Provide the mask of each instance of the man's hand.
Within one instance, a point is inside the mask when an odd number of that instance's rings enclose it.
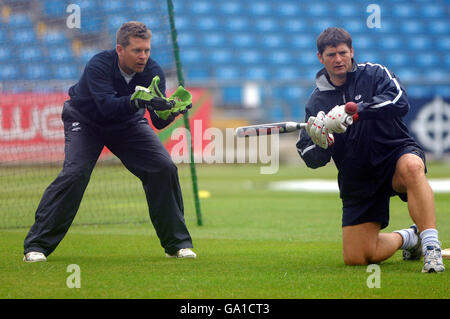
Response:
[[[307,125],[305,129],[315,144],[325,149],[329,146],[334,144],[334,138],[332,134],[330,134],[328,128],[324,125],[325,115],[324,111],[320,111],[316,117],[311,116],[308,120]]]
[[[172,100],[167,99],[153,95],[149,89],[141,86],[136,86],[135,92],[131,97],[131,104],[138,108],[146,108],[151,109],[157,111],[170,110],[175,106],[176,102]]]
[[[345,112],[345,105],[338,105],[329,111],[324,120],[324,124],[329,131],[333,133],[333,132],[338,133],[344,133],[347,129],[348,124],[347,124],[346,120],[349,115]]]

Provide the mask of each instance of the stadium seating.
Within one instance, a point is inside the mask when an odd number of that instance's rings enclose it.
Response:
[[[381,28],[369,28],[365,22],[370,13],[366,11],[368,3],[343,0],[338,3],[330,0],[301,1],[293,0],[223,1],[201,0],[173,0],[180,53],[186,81],[199,86],[219,85],[223,104],[239,106],[242,102],[242,89],[247,81],[254,81],[266,87],[269,80],[277,86],[270,99],[273,103],[269,111],[277,121],[288,115],[303,116],[298,107],[290,106],[289,100],[298,100],[300,104],[306,100],[314,85],[313,80],[316,73],[322,66],[317,60],[315,44],[317,35],[325,28],[331,26],[342,26],[352,34],[357,62],[369,61],[384,64],[392,70],[410,90],[407,95],[419,97],[437,93],[449,96],[450,38],[449,2],[444,0],[376,1],[381,9]],[[11,11],[3,10],[0,16],[0,81],[11,79],[77,79],[86,62],[98,51],[105,48],[105,43],[95,43],[95,35],[108,36],[108,47],[113,45],[117,28],[125,21],[132,19],[143,21],[153,29],[152,57],[163,65],[169,65],[171,61],[170,52],[158,52],[158,47],[167,44],[168,33],[160,28],[167,19],[165,14],[155,18],[152,12],[158,4],[154,1],[142,0],[127,1],[117,0],[79,0],[74,2],[80,6],[83,15],[82,26],[77,33],[68,32],[63,18],[67,5],[73,2],[63,0],[20,1],[24,10],[16,10],[16,1],[4,1],[0,3],[10,5]],[[22,65],[18,68],[11,67],[8,62],[17,59]],[[438,83],[434,86],[419,84],[419,80]],[[58,66],[48,66],[57,61]]]

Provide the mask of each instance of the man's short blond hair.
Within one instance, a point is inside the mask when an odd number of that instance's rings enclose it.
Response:
[[[118,30],[116,36],[116,44],[120,44],[123,48],[130,44],[130,37],[138,37],[144,39],[150,39],[152,35],[151,30],[144,24],[140,22],[136,21],[130,21],[123,24]]]

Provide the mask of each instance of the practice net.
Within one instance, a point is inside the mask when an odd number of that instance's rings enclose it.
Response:
[[[46,0],[10,1],[0,1],[0,186],[0,228],[30,227],[34,221],[34,214],[45,189],[54,180],[61,169],[64,156],[64,138],[61,114],[63,102],[68,99],[67,92],[69,87],[77,82],[86,63],[93,55],[103,50],[114,48],[116,31],[124,22],[132,20],[143,22],[152,30],[152,56],[165,70],[168,93],[176,88],[179,83],[173,49],[167,1],[107,1],[77,0],[63,1]],[[137,223],[149,221],[149,212],[140,180],[130,173],[113,154],[105,148],[94,170],[73,224]],[[196,219],[192,182],[189,164],[178,164],[179,172],[183,194],[186,220],[191,221]],[[168,137],[169,128],[157,133]]]

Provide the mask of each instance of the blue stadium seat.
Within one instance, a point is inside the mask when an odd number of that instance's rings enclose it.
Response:
[[[9,27],[13,29],[24,28],[32,28],[33,24],[31,15],[24,13],[12,13],[9,17]]]
[[[430,51],[431,52],[421,53],[415,53],[414,58],[415,64],[424,69],[428,68],[429,67],[436,67],[441,64],[440,63],[440,57],[436,54]]]
[[[434,67],[436,68],[431,68],[427,69],[427,71],[420,75],[426,80],[429,81],[433,81],[440,82],[448,80],[450,77],[450,71],[439,67]]]
[[[106,21],[109,32],[113,32],[114,33],[119,29],[122,24],[130,20],[128,16],[126,14],[122,14],[121,13],[117,14],[111,14],[107,16],[107,21]]]
[[[81,11],[83,15],[90,15],[93,13],[98,13],[99,9],[97,2],[98,1],[86,0],[77,0],[76,3],[80,8]],[[84,18],[82,23],[83,23],[85,19]]]
[[[73,61],[75,57],[70,47],[55,45],[57,46],[51,46],[47,47],[48,55],[51,61],[59,63]]]
[[[360,51],[361,50],[370,50],[377,49],[378,51],[378,43],[375,38],[362,34],[355,34],[357,35],[352,35],[352,44],[356,53]]]
[[[399,28],[401,32],[405,34],[407,36],[414,33],[419,34],[417,33],[422,33],[425,28],[425,26],[422,19],[412,19],[410,20],[402,21]]]
[[[309,32],[309,25],[307,22],[300,18],[283,18],[283,20],[279,22],[282,27],[284,28],[284,32],[289,33],[298,33]]]
[[[261,49],[263,50],[268,49],[276,49],[281,47],[285,47],[289,45],[281,34],[277,33],[272,33],[270,34],[266,34],[261,37],[260,40]]]
[[[52,74],[54,78],[59,79],[75,79],[79,77],[79,71],[77,67],[74,63],[61,63],[63,64],[58,63],[53,65],[53,72]]]
[[[9,63],[2,63],[4,64],[0,64],[0,81],[5,81],[18,79],[20,74],[20,69],[17,65],[13,65]]]
[[[292,64],[294,61],[293,57],[289,51],[285,50],[277,50],[268,53],[268,62],[274,65],[281,65]]]
[[[406,91],[408,95],[408,97],[419,98],[429,97],[429,96],[433,95],[433,93],[434,89],[432,87],[424,85],[409,85],[406,87]]]
[[[122,13],[127,11],[128,10],[127,6],[127,2],[122,0],[109,0],[105,1],[101,1],[99,2],[100,6],[100,9],[104,11],[107,14],[118,13]]]
[[[214,9],[215,11],[215,7],[214,2],[210,1],[201,1],[199,0],[192,2],[189,7],[189,9],[193,15],[208,15],[213,12]]]
[[[347,19],[349,20],[345,20],[342,24],[342,27],[348,31],[352,36],[352,37],[357,34],[367,32],[368,29],[367,28],[366,21],[364,20],[357,20]]]
[[[310,66],[319,64],[316,48],[312,46],[310,46],[310,48],[296,52],[295,53],[294,61],[295,59],[297,65],[301,67],[306,66]]]
[[[14,44],[19,45],[32,44],[36,44],[37,42],[37,37],[35,32],[33,28],[24,28],[20,29],[16,29],[11,35],[11,39]]]
[[[208,57],[208,62],[212,63],[213,65],[216,64],[233,64],[233,62],[235,62],[232,51],[228,49],[224,48],[220,48],[218,49],[211,49],[208,53],[209,59]]]
[[[239,33],[231,35],[231,39],[232,45],[237,48],[242,48],[255,47],[256,43],[256,39],[254,34],[250,33]]]
[[[379,52],[378,51],[366,50],[360,50],[357,55],[356,58],[356,60],[360,63],[368,62],[375,63],[380,63],[381,57]]]
[[[286,99],[293,101],[297,101],[305,97],[305,90],[303,87],[297,86],[287,86],[283,91]]]
[[[244,73],[244,75],[243,75],[246,80],[250,80],[263,81],[267,80],[271,78],[271,74],[270,70],[266,67],[261,65],[257,66],[253,66],[245,68]]]
[[[417,11],[415,7],[415,6],[410,3],[404,3],[400,4],[394,3],[396,4],[390,4],[390,10],[388,11],[391,11],[393,17],[401,19],[409,18],[413,18],[416,17]]]
[[[319,35],[321,32],[330,27],[338,26],[337,25],[337,23],[333,18],[329,17],[331,18],[323,18],[317,19],[312,22],[312,27],[315,34],[315,36]]]
[[[238,104],[242,103],[242,87],[240,86],[225,86],[222,90],[222,98],[226,103],[233,104]]]
[[[300,3],[294,2],[281,2],[279,3],[278,3],[276,8],[278,15],[284,19],[284,18],[293,16],[294,17],[300,16],[301,12]]]
[[[66,1],[52,0],[44,0],[43,3],[43,14],[50,17],[61,17],[66,15],[66,9],[67,5]]]
[[[67,45],[69,41],[68,37],[66,35],[63,31],[55,30],[48,30],[43,34],[42,39],[43,43],[46,45]]]
[[[3,26],[0,22],[0,44],[5,43],[9,41],[9,38],[8,34],[6,30],[6,26]]]
[[[102,28],[102,18],[97,16],[89,16],[89,18],[82,19],[81,24],[80,32],[84,34],[101,32]]]
[[[211,31],[219,29],[219,21],[214,17],[212,17],[208,16],[210,17],[205,17],[194,22],[198,30],[203,31]]]
[[[409,66],[408,66],[401,68],[397,68],[394,73],[396,74],[403,83],[411,82],[417,80],[417,79],[422,77],[422,76],[421,72],[416,69]]]
[[[349,18],[353,18],[360,16],[362,11],[360,6],[356,5],[354,4],[356,3],[341,3],[338,5],[336,5],[335,10],[336,15],[340,17]]]
[[[292,34],[289,38],[288,40],[289,42],[289,46],[293,49],[308,49],[315,48],[316,46],[316,40],[314,36],[310,34],[306,33],[300,33],[296,34]]]
[[[235,66],[216,66],[214,69],[214,77],[219,80],[236,80],[242,78],[242,73],[240,68]]]
[[[234,32],[238,32],[247,31],[250,26],[249,19],[246,17],[230,17],[224,21],[224,25],[227,31]]]
[[[84,65],[96,54],[100,52],[101,51],[97,48],[93,47],[82,47],[80,51],[80,56],[79,56],[81,64]]]
[[[38,46],[37,46],[32,49],[22,49],[18,50],[18,56],[20,61],[25,63],[30,62],[38,62],[43,60],[44,59],[44,55],[40,47]]]
[[[198,64],[203,63],[205,58],[201,49],[188,48],[183,50],[180,54],[183,64],[187,63],[188,64]]]
[[[13,48],[13,46],[7,45],[4,45],[0,46],[0,62],[10,62],[14,60],[16,56],[15,51]]]
[[[429,24],[428,29],[431,34],[439,34],[446,35],[450,34],[450,23],[447,18],[447,20],[440,20],[434,19],[429,22]]]
[[[222,14],[230,17],[240,13],[242,10],[242,2],[240,1],[221,1],[217,4],[218,6],[217,14]]]
[[[384,59],[386,66],[390,68],[403,67],[409,65],[411,61],[410,60],[410,53],[408,52],[392,52],[394,53],[389,53],[385,55]]]
[[[241,62],[243,64],[264,64],[264,58],[263,53],[261,50],[257,49],[241,49],[238,54],[239,58],[237,62]]]
[[[444,62],[445,67],[448,69],[450,69],[450,53],[449,53],[445,55],[443,60]]]
[[[24,65],[24,78],[27,80],[38,80],[49,79],[50,77],[50,68],[48,64],[38,63],[33,63],[35,64]]]
[[[420,35],[422,36],[417,36],[411,37],[407,43],[409,49],[414,50],[431,50],[432,48],[432,42],[429,36]]]
[[[156,9],[156,6],[155,1],[141,0],[134,0],[128,2],[130,12],[150,12]],[[175,10],[179,8],[179,3],[182,1],[174,1],[174,6]],[[174,16],[177,17],[177,15]]]
[[[437,49],[438,49],[444,52],[448,52],[450,49],[450,36],[444,36],[442,37],[438,37],[440,38],[436,41],[436,45]]]
[[[194,81],[199,80],[204,81],[208,81],[211,79],[212,75],[210,72],[209,68],[208,68],[204,66],[200,67],[198,66],[192,65],[187,67],[183,67],[183,70],[187,79],[188,80],[192,80]]]
[[[389,36],[381,36],[377,42],[379,49],[384,50],[395,50],[399,49],[403,47],[402,38],[400,37],[395,36],[391,36],[387,35]]]
[[[267,17],[263,17],[265,18],[257,19],[253,25],[254,31],[264,33],[269,32],[277,32],[278,30],[278,23],[279,22],[274,19]]]
[[[298,68],[294,68],[290,66],[286,67],[281,67],[275,68],[273,71],[275,80],[276,79],[282,81],[291,81],[296,80],[302,77],[302,71]]]
[[[313,3],[311,2],[306,5],[305,10],[306,16],[315,18],[318,17],[322,17],[330,15],[330,11],[328,6],[325,4],[317,2]]]
[[[228,46],[227,39],[227,38],[224,32],[211,32],[207,33],[204,33],[202,39],[202,46],[203,44],[205,48]]]
[[[441,6],[440,4],[428,2],[426,5],[421,5],[420,14],[420,16],[422,16],[426,18],[434,19],[436,18],[445,17],[446,12],[448,12],[448,3]]]
[[[270,15],[273,11],[273,9],[270,2],[268,1],[250,1],[252,2],[248,2],[248,12],[251,16],[255,16]]]
[[[181,48],[185,48],[195,46],[199,46],[198,39],[199,38],[196,34],[189,32],[184,32],[182,31],[178,33],[178,35],[177,40],[179,45]]]

